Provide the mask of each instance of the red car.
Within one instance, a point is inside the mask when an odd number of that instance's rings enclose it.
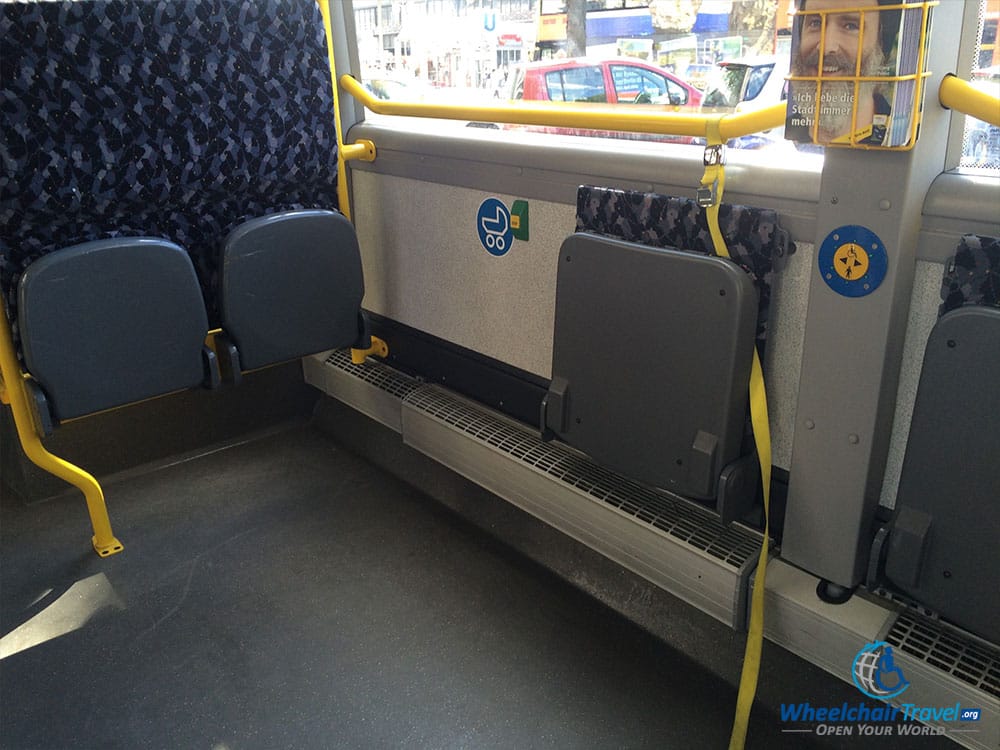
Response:
[[[703,97],[699,90],[662,69],[635,59],[617,59],[596,61],[583,58],[571,58],[530,63],[515,70],[510,83],[509,98],[515,100],[618,103],[648,103],[673,106],[674,111],[690,110],[697,111]]]
[[[516,69],[512,74],[508,86],[508,99],[515,100],[642,104],[659,105],[672,112],[688,111],[698,112],[703,95],[699,90],[664,70],[635,59],[590,60],[583,57],[529,63]],[[537,132],[690,143],[691,138],[611,131],[603,131],[556,127],[515,127]]]

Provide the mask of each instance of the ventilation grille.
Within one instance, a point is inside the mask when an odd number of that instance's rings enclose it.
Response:
[[[978,689],[1000,698],[1000,654],[983,645],[968,641],[941,624],[904,610],[899,616],[885,639],[888,643]]]
[[[745,529],[734,525],[724,526],[715,515],[685,501],[653,490],[600,467],[589,460],[556,443],[546,443],[526,428],[507,422],[434,388],[424,388],[411,395],[407,403],[459,430],[575,488],[584,493],[697,548],[738,570],[757,556],[761,540]]]
[[[350,351],[345,349],[332,352],[325,363],[353,376],[402,400],[421,385],[418,381],[408,377],[389,367],[376,362],[368,361],[361,365],[353,364]]]

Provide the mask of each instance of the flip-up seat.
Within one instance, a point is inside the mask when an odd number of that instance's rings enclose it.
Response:
[[[1000,603],[994,593],[1000,588],[1000,501],[1000,258],[1000,239],[970,235],[964,237],[943,278],[941,314],[927,341],[886,549],[885,572],[894,586],[952,622],[995,643],[1000,642]]]
[[[220,291],[221,323],[239,358],[233,371],[255,369],[320,351],[362,344],[367,336],[366,323],[361,311],[364,286],[358,241],[352,224],[339,212],[324,210],[302,210],[277,213],[247,221],[232,231],[223,244],[220,268]]]
[[[42,420],[62,421],[181,389],[217,382],[218,372],[212,352],[204,345],[209,326],[196,274],[189,257],[178,245],[156,238],[125,238],[92,241],[50,253],[33,263],[21,277],[18,290],[18,320],[24,364],[39,388],[35,395],[49,406],[39,410]]]
[[[631,191],[584,187],[578,191],[577,233],[565,240],[559,255],[551,385],[544,399],[541,420],[543,432],[576,447],[604,465],[654,486],[710,503],[727,522],[743,515],[754,501],[758,474],[746,432],[748,383],[755,340],[764,336],[770,275],[776,255],[788,253],[788,243],[773,211],[727,206],[722,218],[734,260],[715,256],[702,209],[693,201]]]

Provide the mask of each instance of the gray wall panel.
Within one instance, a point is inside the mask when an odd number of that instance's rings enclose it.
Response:
[[[573,230],[576,189],[579,184],[596,184],[690,196],[702,173],[701,149],[587,139],[548,138],[447,125],[434,132],[431,120],[380,118],[354,126],[348,139],[371,138],[379,151],[375,163],[351,163],[355,209],[366,273],[366,307],[404,323],[544,377],[550,377],[556,258],[561,241]],[[770,336],[765,366],[771,415],[774,466],[790,469],[811,273],[815,266],[814,241],[820,182],[816,157],[799,153],[794,161],[731,150],[725,200],[776,209],[799,250],[775,276]],[[1000,233],[994,201],[1000,178],[953,173],[939,176],[927,192],[916,256],[934,263],[919,271],[908,330],[935,305],[941,264],[954,250],[961,234],[970,231]],[[509,254],[497,259],[482,250],[473,226],[478,203],[493,194],[509,205],[516,198],[530,201],[531,242],[517,242]],[[908,380],[918,376],[924,333],[918,346],[908,339],[882,503],[892,505],[913,397]],[[938,282],[919,279],[934,266]]]
[[[505,257],[490,256],[481,246],[475,230],[475,215],[482,200],[494,194],[508,205],[525,194],[492,193],[444,184],[365,172],[354,173],[355,215],[364,265],[366,289],[365,307],[395,320],[546,378],[550,378],[557,260],[560,244],[575,226],[575,206],[529,199],[531,242],[516,241]],[[801,243],[784,270],[775,275],[770,336],[766,361],[774,466],[789,468],[812,255],[812,246]],[[446,220],[435,220],[440,205],[451,209]]]
[[[968,171],[941,174],[932,183],[924,201],[921,230],[917,250],[917,257],[922,260],[944,263],[953,256],[960,237],[965,234],[973,233],[1000,237],[1000,174],[988,174]]]

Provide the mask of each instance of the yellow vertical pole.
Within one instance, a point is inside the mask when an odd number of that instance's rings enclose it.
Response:
[[[43,446],[35,428],[23,375],[16,355],[9,323],[6,315],[0,312],[0,374],[2,378],[0,385],[0,400],[11,405],[16,430],[24,452],[31,461],[44,470],[80,489],[84,494],[94,532],[92,543],[95,550],[102,558],[123,551],[123,544],[113,535],[102,489],[96,479],[87,472],[52,454]]]
[[[336,137],[337,141],[337,190],[339,209],[348,219],[352,220],[346,170],[346,163],[349,157],[370,161],[374,159],[375,145],[368,140],[347,146],[344,142],[342,124],[339,106],[338,84],[332,36],[332,24],[328,0],[317,0],[322,14],[326,39],[333,95]],[[388,357],[388,345],[376,336],[370,336],[371,346],[365,349],[352,348],[352,361],[355,365],[364,363],[366,355],[373,354],[383,358]]]
[[[350,209],[349,194],[347,183],[345,152],[339,103],[336,68],[332,36],[332,25],[328,0],[317,0],[322,14],[326,38],[334,106],[335,127],[337,144],[337,192],[340,211],[349,219],[352,218]]]

